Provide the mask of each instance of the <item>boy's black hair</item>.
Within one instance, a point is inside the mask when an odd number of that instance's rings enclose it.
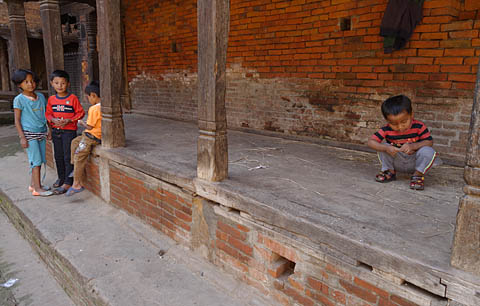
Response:
[[[14,72],[11,79],[13,83],[17,86],[21,84],[26,78],[28,74],[32,75],[33,80],[37,83],[39,82],[39,80],[35,73],[33,71],[25,69],[19,69],[15,71]]]
[[[54,70],[50,76],[50,81],[54,81],[52,80],[56,77],[59,77],[64,78],[68,83],[70,79],[69,76],[69,75],[66,71],[62,70]]]
[[[397,115],[405,111],[409,114],[413,113],[412,112],[412,109],[411,100],[407,97],[403,95],[396,95],[398,96],[391,97],[387,99],[382,103],[381,110],[383,115],[386,120],[388,115]]]
[[[97,94],[98,97],[100,97],[100,86],[98,82],[96,81],[92,81],[86,86],[85,91],[85,93],[88,95],[93,92],[93,93]]]

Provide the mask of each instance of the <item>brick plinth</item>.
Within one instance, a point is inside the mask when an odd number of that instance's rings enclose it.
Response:
[[[343,250],[321,250],[303,243],[302,238],[293,233],[286,235],[282,231],[258,222],[241,212],[207,200],[191,192],[155,178],[127,166],[109,161],[110,199],[112,204],[141,219],[183,245],[197,251],[198,256],[203,256],[219,267],[277,301],[279,305],[353,305],[376,306],[444,305],[448,302],[447,298],[438,296],[410,283],[394,271],[385,272],[358,262],[344,261],[336,256],[331,255]],[[89,162],[87,169],[89,180],[86,188],[98,192],[101,183],[98,177],[98,157],[94,156]]]

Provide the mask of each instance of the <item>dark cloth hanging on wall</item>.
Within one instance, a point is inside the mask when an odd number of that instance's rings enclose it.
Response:
[[[412,34],[416,26],[422,20],[422,8],[424,0],[389,0],[386,10],[381,23],[380,35],[384,37],[384,53],[391,53],[395,50],[398,50],[404,47]]]

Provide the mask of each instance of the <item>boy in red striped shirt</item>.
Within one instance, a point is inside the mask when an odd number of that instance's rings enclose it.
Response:
[[[84,117],[85,113],[81,104],[76,96],[68,92],[69,85],[70,85],[68,72],[61,70],[55,70],[50,77],[51,85],[57,93],[53,96],[49,97],[45,115],[52,128],[52,139],[54,147],[54,154],[57,170],[58,180],[53,184],[54,190],[54,194],[63,194],[70,188],[73,182],[73,178],[68,175],[73,172],[73,166],[71,163],[71,142],[77,135],[77,122]]]
[[[381,107],[382,113],[388,124],[377,131],[368,141],[368,146],[377,151],[382,165],[380,173],[376,175],[376,181],[382,183],[390,182],[396,179],[396,171],[407,172],[413,172],[410,183],[410,188],[416,190],[424,190],[424,176],[434,163],[438,153],[432,148],[433,143],[433,139],[428,129],[424,123],[413,118],[413,112],[410,99],[402,94],[397,96],[391,97],[384,101]]]

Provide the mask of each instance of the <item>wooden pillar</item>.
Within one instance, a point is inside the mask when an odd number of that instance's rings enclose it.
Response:
[[[467,148],[466,163],[464,177],[466,184],[464,188],[464,195],[460,201],[457,216],[455,236],[452,251],[451,264],[455,267],[480,276],[480,69],[477,74],[477,79],[474,97],[469,135],[469,140]]]
[[[97,49],[97,16],[96,12],[92,12],[86,15],[87,52],[88,70],[87,72],[90,80],[99,80],[98,54]]]
[[[198,117],[199,134],[197,152],[197,174],[199,178],[211,181],[220,181],[228,177],[228,155],[226,111],[225,106],[226,80],[226,57],[228,43],[229,21],[229,0],[199,0],[197,4],[198,26]]]
[[[125,135],[120,96],[122,92],[122,63],[121,27],[120,0],[97,0],[98,32],[100,45],[99,46],[99,66],[101,93],[102,113],[102,145],[108,148],[125,146]]]
[[[80,32],[79,47],[81,59],[81,65],[82,73],[81,84],[82,92],[79,94],[83,97],[82,101],[86,101],[84,95],[83,89],[93,80],[99,81],[99,74],[97,44],[97,17],[96,12],[88,11],[87,10],[82,12],[78,16],[80,27]]]
[[[0,38],[0,79],[1,77],[0,84],[0,90],[5,91],[9,91],[10,89],[10,81],[8,67],[8,51],[6,42],[4,39]]]
[[[31,69],[31,65],[29,53],[29,49],[27,35],[27,30],[25,18],[24,0],[8,0],[7,4],[8,8],[9,21],[11,34],[11,40],[13,55],[13,59],[14,67],[10,67],[12,71],[16,69]]]
[[[64,57],[62,33],[60,14],[59,1],[57,0],[42,0],[40,3],[40,14],[42,22],[43,40],[46,65],[47,77],[49,79],[52,72],[59,69],[64,71]],[[50,94],[54,94],[49,81],[48,84]]]

